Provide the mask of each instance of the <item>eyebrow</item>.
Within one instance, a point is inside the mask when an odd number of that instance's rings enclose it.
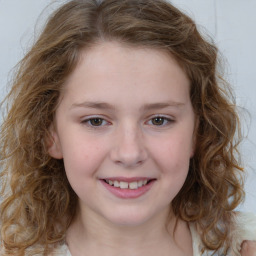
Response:
[[[180,102],[176,102],[172,101],[173,102],[169,102],[163,103],[165,102],[155,103],[147,104],[142,107],[143,110],[147,110],[162,109],[170,107],[180,107],[185,105],[185,104]]]
[[[78,107],[84,108],[88,108],[101,109],[113,110],[116,108],[112,105],[107,103],[101,102],[83,102],[81,103],[75,103],[71,105],[71,109]]]
[[[102,102],[83,102],[81,103],[75,103],[71,105],[71,109],[79,107],[84,108],[88,108],[110,110],[115,110],[115,107],[112,105],[108,103]],[[147,110],[151,110],[160,109],[171,107],[176,107],[178,108],[183,106],[186,104],[179,102],[172,101],[170,102],[165,102],[145,104],[141,109],[145,111]]]

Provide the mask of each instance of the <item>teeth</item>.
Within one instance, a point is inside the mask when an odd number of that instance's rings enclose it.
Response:
[[[120,188],[123,189],[127,189],[128,187],[128,182],[120,182]]]
[[[138,187],[138,182],[133,182],[129,183],[129,189],[137,189]]]
[[[118,181],[114,181],[114,187],[120,187],[120,185]]]
[[[128,189],[128,188],[133,190],[136,189],[137,189],[147,184],[148,180],[141,180],[137,182],[137,181],[132,182],[128,183],[129,182],[120,181],[106,180],[107,183],[112,186],[123,189]]]

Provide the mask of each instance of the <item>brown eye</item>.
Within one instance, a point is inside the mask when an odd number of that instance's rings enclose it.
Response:
[[[101,118],[91,118],[93,119],[89,119],[88,121],[90,125],[95,126],[101,126],[103,123],[103,119]]]
[[[162,117],[156,117],[152,119],[152,124],[155,125],[159,126],[164,124],[166,120],[166,118]]]
[[[81,120],[81,123],[84,125],[88,126],[90,128],[103,128],[112,124],[103,118],[95,116],[96,117],[88,117],[87,119]]]
[[[156,116],[154,117],[149,120],[149,124],[155,126],[162,126],[164,127],[170,125],[175,122],[173,119],[163,116]]]

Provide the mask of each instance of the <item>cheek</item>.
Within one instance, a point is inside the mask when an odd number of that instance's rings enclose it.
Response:
[[[165,192],[169,197],[172,200],[179,192],[184,184],[185,181],[187,177],[189,171],[190,159],[190,147],[185,147],[184,149],[184,144],[180,143],[176,144],[172,144],[171,146],[167,146],[165,152],[162,152],[161,157],[162,155],[161,163],[163,164],[161,170],[162,168],[162,176],[164,179],[166,191]]]
[[[78,178],[84,176],[90,176],[94,174],[103,160],[105,155],[105,149],[104,145],[99,145],[96,141],[89,138],[81,140],[82,139],[73,138],[73,139],[65,142],[65,145],[63,145],[63,156],[65,168],[67,176],[73,176],[69,178],[71,178],[76,175]]]
[[[188,138],[175,136],[174,138],[170,137],[168,140],[164,141],[160,144],[155,144],[154,151],[155,152],[154,157],[155,162],[159,168],[160,172],[160,176],[163,181],[163,188],[168,198],[172,200],[175,197],[182,187],[185,181],[188,174],[190,161],[191,150],[192,144]]]
[[[176,169],[177,171],[184,168],[188,168],[192,152],[193,152],[193,144],[191,139],[190,138],[180,137],[176,136],[175,138],[170,137],[160,143],[152,143],[154,144],[150,147],[154,149],[155,154],[153,154],[157,162],[161,163],[166,166],[167,169],[170,168]]]
[[[69,182],[71,186],[79,198],[84,198],[87,193],[86,191],[91,191],[95,185],[97,181],[97,172],[103,160],[103,155],[99,147],[88,145],[90,144],[85,144],[80,142],[75,148],[73,147],[65,151],[64,156],[64,163],[66,175]]]

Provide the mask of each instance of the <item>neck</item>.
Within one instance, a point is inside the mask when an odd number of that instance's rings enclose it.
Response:
[[[84,214],[79,213],[68,230],[66,240],[72,254],[72,256],[91,255],[113,256],[120,255],[124,256],[155,255],[159,255],[163,256],[168,255],[172,252],[176,251],[173,255],[190,255],[191,247],[191,240],[187,225],[183,222],[177,220],[173,215],[169,213],[169,209],[168,209],[149,221],[136,226],[120,225],[116,225],[99,216],[92,216],[90,213]],[[183,251],[184,245],[184,239],[188,241],[189,245],[189,249]],[[179,243],[179,236],[182,236],[182,246]],[[170,217],[170,220],[167,226],[167,221]],[[177,222],[177,227],[175,230],[176,220]]]

